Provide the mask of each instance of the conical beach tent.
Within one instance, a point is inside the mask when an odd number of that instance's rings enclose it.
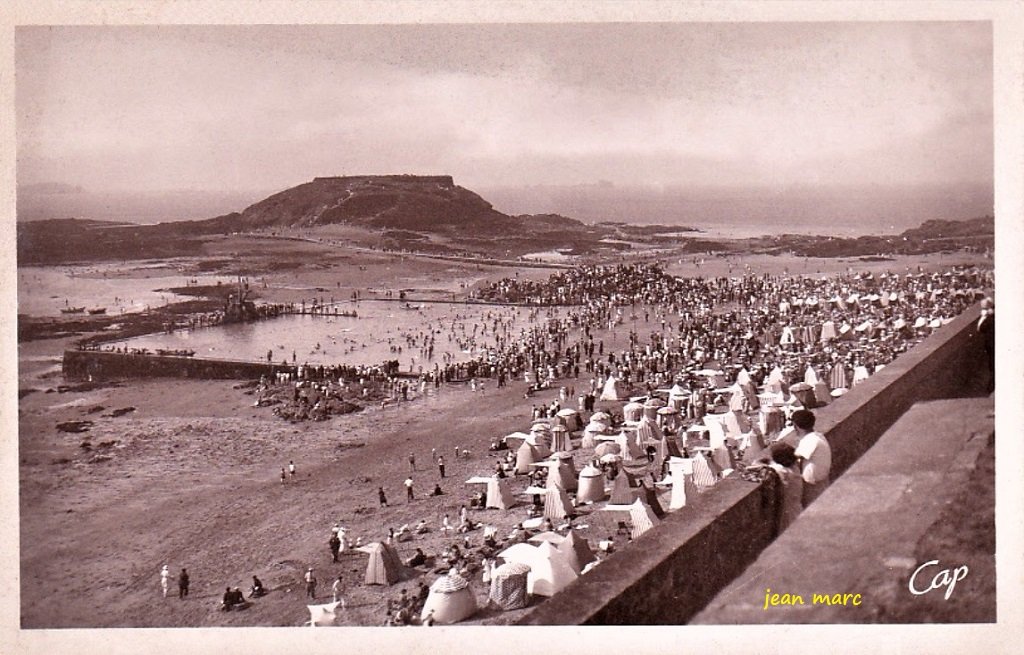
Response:
[[[707,460],[702,454],[698,453],[690,459],[692,460],[693,479],[694,483],[700,488],[705,488],[713,486],[717,481],[717,477]]]
[[[604,401],[615,401],[620,400],[625,397],[626,391],[622,382],[613,376],[609,376],[602,390],[599,400]]]
[[[627,506],[633,503],[635,496],[629,482],[629,479],[626,473],[620,471],[613,481],[613,486],[608,504],[610,505]]]
[[[574,491],[578,488],[576,473],[573,467],[571,455],[567,453],[556,453],[556,463],[549,468],[546,486],[550,487],[553,486],[561,488],[567,491]]]
[[[566,560],[550,542],[544,542],[538,546],[533,546],[526,543],[519,543],[512,546],[499,553],[498,557],[507,562],[517,562],[527,565],[530,569],[527,582],[529,593],[544,596],[550,596],[559,591],[575,579],[577,575]]]
[[[566,557],[561,553],[549,542],[545,542],[536,548],[538,561],[532,566],[528,579],[528,589],[530,593],[545,596],[551,596],[561,590],[578,577],[577,573],[573,570]]]
[[[591,562],[597,559],[595,555],[589,546],[587,540],[577,535],[575,531],[570,529],[564,540],[559,543],[556,548],[575,572],[579,575],[585,566]]]
[[[663,438],[664,434],[660,426],[651,418],[644,414],[637,427],[638,440],[640,444],[645,446],[652,441],[659,441]]]
[[[659,501],[655,489],[641,482],[639,487],[635,490],[636,496],[651,508],[657,518],[662,519],[666,514]]]
[[[837,362],[833,367],[829,375],[829,385],[832,390],[839,389],[846,389],[849,387],[845,368],[842,362]]]
[[[502,478],[492,477],[487,484],[486,507],[506,510],[512,507],[515,503],[507,478]]]
[[[524,442],[520,447],[517,452],[515,471],[519,474],[524,474],[529,473],[531,469],[531,465],[535,463],[538,459],[535,447],[528,442]]]
[[[670,459],[669,464],[672,480],[672,493],[670,501],[670,510],[676,510],[686,505],[686,504],[697,496],[697,490],[690,472],[692,464],[688,466],[685,460],[681,459]]]
[[[547,518],[552,519],[561,519],[574,513],[573,507],[566,491],[556,487],[552,488],[549,487],[545,495],[543,516]]]
[[[630,509],[630,518],[633,525],[631,536],[633,540],[635,540],[661,522],[654,513],[651,507],[647,505],[638,498],[635,500]]]
[[[375,542],[358,549],[369,554],[369,558],[363,582],[368,585],[375,584],[390,585],[398,582],[401,578],[403,566],[397,553],[392,546],[379,542]]]
[[[422,619],[432,612],[433,619],[438,623],[445,624],[453,624],[470,617],[476,612],[477,608],[475,597],[466,580],[454,572],[440,577],[432,584],[421,614]]]

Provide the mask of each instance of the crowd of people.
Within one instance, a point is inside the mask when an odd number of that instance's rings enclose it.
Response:
[[[628,391],[653,397],[671,385],[682,389],[686,399],[680,408],[684,421],[665,431],[684,436],[687,426],[732,400],[721,388],[740,384],[741,372],[751,387],[774,384],[789,399],[792,383],[805,380],[810,372],[826,382],[830,391],[844,390],[877,371],[982,298],[993,285],[992,272],[965,266],[939,273],[851,274],[826,277],[751,275],[723,278],[676,278],[655,263],[581,268],[558,272],[542,282],[505,278],[482,289],[476,297],[493,302],[531,305],[527,324],[516,331],[511,309],[496,309],[469,325],[462,317],[403,335],[405,351],[417,349],[425,366],[418,379],[420,393],[429,385],[466,381],[476,390],[484,379],[496,379],[498,388],[521,379],[529,390],[561,385],[561,398],[530,408],[532,419],[556,418],[561,408],[578,399],[580,412],[591,410],[609,380],[622,382]],[[758,462],[779,474],[789,500],[783,503],[783,527],[823,490],[829,479],[830,453],[827,440],[814,430],[814,416],[796,400],[786,413],[793,430],[778,425],[760,435],[770,445]],[[335,399],[366,397],[370,392],[408,400],[417,383],[399,375],[398,359],[380,367],[304,366],[259,381],[258,399],[282,387],[313,414]],[[461,575],[478,577],[498,550],[528,537],[520,525],[503,540],[491,529],[467,519],[466,512],[484,505],[478,493],[460,511],[457,527],[446,514],[440,529],[462,540],[431,556],[418,549],[409,566],[458,571]],[[419,590],[388,602],[385,625],[415,625],[429,591],[421,581]],[[478,349],[485,337],[489,344],[477,357],[463,362],[439,353],[438,339],[446,334],[455,345]],[[389,530],[386,542],[406,540],[426,530],[422,524]],[[495,475],[515,474],[515,454],[508,449],[495,463]],[[333,535],[330,545],[334,562],[351,545],[342,533]],[[666,472],[647,450],[653,478],[663,478]],[[444,458],[430,453],[442,481],[446,475]],[[411,472],[405,483],[406,503],[415,501]],[[483,541],[471,545],[468,533],[482,527]],[[376,485],[380,507],[388,508],[384,486]],[[614,478],[620,469],[592,460]],[[736,409],[753,414],[757,409],[747,402]],[[530,483],[543,484],[543,470]],[[540,509],[533,507],[528,516],[539,518]],[[410,471],[417,471],[414,457],[410,455]],[[548,520],[540,530],[557,529]]]

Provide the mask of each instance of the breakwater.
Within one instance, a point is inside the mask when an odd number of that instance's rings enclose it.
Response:
[[[164,377],[203,379],[230,379],[249,380],[258,379],[263,375],[271,377],[279,373],[297,374],[299,366],[278,363],[252,362],[179,356],[93,350],[65,350],[62,362],[62,372],[67,380],[102,380],[123,378]],[[390,375],[400,378],[418,378],[414,373],[396,371]]]

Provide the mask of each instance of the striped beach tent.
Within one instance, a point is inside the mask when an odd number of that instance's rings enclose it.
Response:
[[[570,498],[565,490],[557,487],[549,487],[545,493],[543,514],[545,518],[556,519],[562,519],[574,513],[574,510]]]
[[[832,367],[829,377],[829,385],[832,390],[839,389],[847,389],[849,385],[848,384],[846,370],[843,362],[839,361]]]
[[[649,442],[662,440],[664,436],[662,429],[654,420],[644,414],[637,427],[637,434],[640,445],[646,446]]]
[[[568,452],[572,450],[572,445],[569,430],[563,425],[556,425],[552,430],[552,439],[551,448],[553,452]]]
[[[692,457],[693,481],[700,488],[707,488],[713,486],[717,481],[717,475],[708,461],[702,454],[698,453]]]
[[[635,540],[661,522],[654,513],[651,507],[644,503],[641,499],[637,498],[630,507],[630,518],[632,525],[631,538]]]

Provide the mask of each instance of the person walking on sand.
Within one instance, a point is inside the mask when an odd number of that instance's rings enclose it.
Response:
[[[186,568],[183,567],[178,577],[179,599],[184,599],[188,594],[189,590],[190,578]]]
[[[293,479],[293,481],[296,475],[296,467],[293,461],[291,459],[289,462],[288,468],[290,476]]]
[[[345,601],[343,595],[343,576],[339,575],[332,585],[332,592],[333,602],[337,603],[340,602],[343,609],[345,609]]]
[[[413,486],[413,480],[410,475],[404,482],[404,485],[406,489],[407,495],[407,501],[411,503],[414,499]]]
[[[165,598],[167,597],[169,588],[169,582],[170,576],[168,564],[164,564],[160,572],[160,582],[162,590],[163,596]]]
[[[415,455],[412,453],[410,453],[408,459],[410,466],[410,471],[415,472],[416,470],[415,459]]]
[[[287,476],[285,468],[282,468],[280,474],[280,479],[282,484],[286,484]]]
[[[445,478],[445,463],[442,455],[437,458],[437,464],[439,471],[440,476],[442,479]]]
[[[312,567],[309,567],[306,572],[304,578],[306,585],[306,597],[313,599],[317,598],[315,594],[317,581]]]
[[[337,532],[333,532],[329,540],[329,546],[332,556],[332,562],[337,564],[339,552],[341,547],[341,541],[339,537]]]
[[[379,502],[380,506],[384,508],[388,507],[388,504],[385,492],[382,486],[379,486],[378,490]]]

